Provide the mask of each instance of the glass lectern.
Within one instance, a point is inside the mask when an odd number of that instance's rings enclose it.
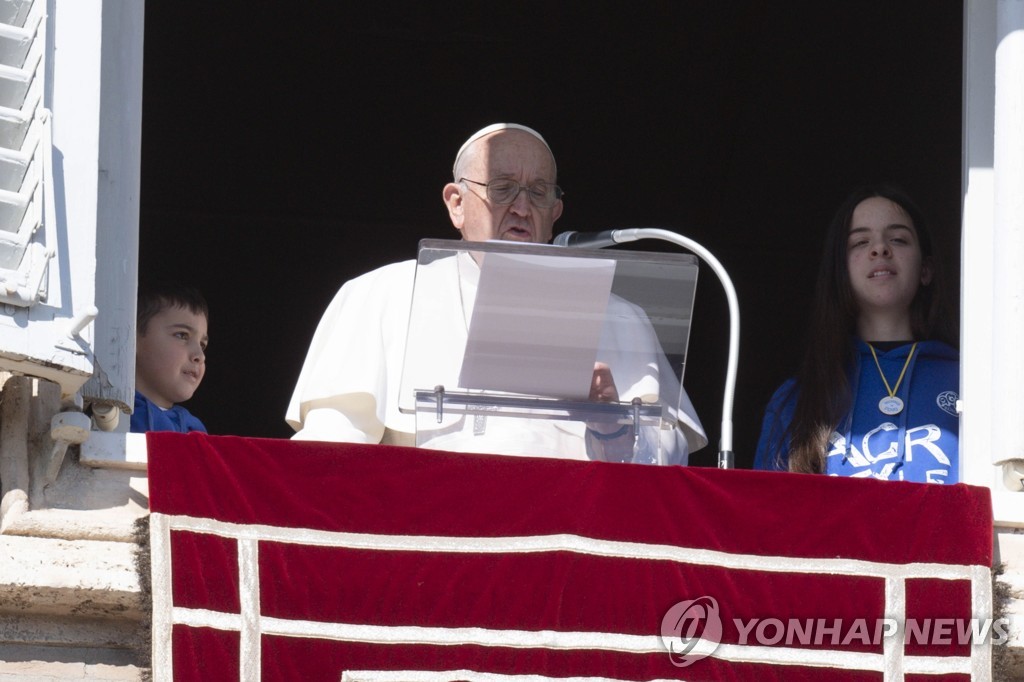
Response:
[[[445,450],[661,464],[684,462],[687,438],[692,446],[702,435],[691,405],[681,389],[698,271],[697,259],[693,255],[580,249],[534,244],[424,240],[420,244],[401,381],[399,410],[415,415],[417,446]]]

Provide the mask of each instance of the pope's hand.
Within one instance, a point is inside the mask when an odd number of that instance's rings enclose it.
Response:
[[[618,401],[618,394],[610,368],[607,364],[600,362],[595,362],[590,390],[589,399],[593,401],[606,402],[613,402]]]

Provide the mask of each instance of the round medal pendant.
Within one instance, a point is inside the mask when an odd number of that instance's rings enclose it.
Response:
[[[893,416],[899,414],[904,408],[904,402],[898,397],[892,396],[888,396],[881,399],[878,405],[881,412],[889,416]]]

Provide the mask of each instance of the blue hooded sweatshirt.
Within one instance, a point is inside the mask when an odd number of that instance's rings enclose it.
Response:
[[[959,395],[959,353],[949,346],[939,341],[920,341],[907,364],[913,344],[906,344],[885,352],[876,349],[879,364],[891,388],[895,386],[905,365],[906,372],[895,393],[905,404],[901,413],[889,416],[880,410],[879,401],[889,395],[868,345],[856,339],[856,356],[850,379],[854,402],[853,410],[839,424],[830,438],[826,460],[826,474],[893,480],[940,483],[959,482],[959,460],[958,453],[959,421],[956,405]],[[788,470],[789,445],[786,431],[793,417],[798,393],[795,380],[790,378],[775,392],[766,409],[754,469]]]
[[[170,431],[184,433],[195,431],[206,432],[206,428],[201,421],[182,406],[175,405],[165,411],[136,390],[133,410],[130,423],[130,432],[139,433],[151,431]]]

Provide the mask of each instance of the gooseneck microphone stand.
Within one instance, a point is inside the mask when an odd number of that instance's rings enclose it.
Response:
[[[554,239],[554,245],[599,248],[612,245],[631,242],[646,238],[668,241],[692,252],[708,263],[720,280],[725,292],[729,308],[730,322],[728,360],[722,411],[721,432],[718,456],[718,467],[724,469],[734,468],[733,436],[732,417],[739,349],[739,307],[735,289],[730,278],[721,263],[703,246],[691,239],[665,229],[653,228],[627,228],[594,233],[564,232]]]

